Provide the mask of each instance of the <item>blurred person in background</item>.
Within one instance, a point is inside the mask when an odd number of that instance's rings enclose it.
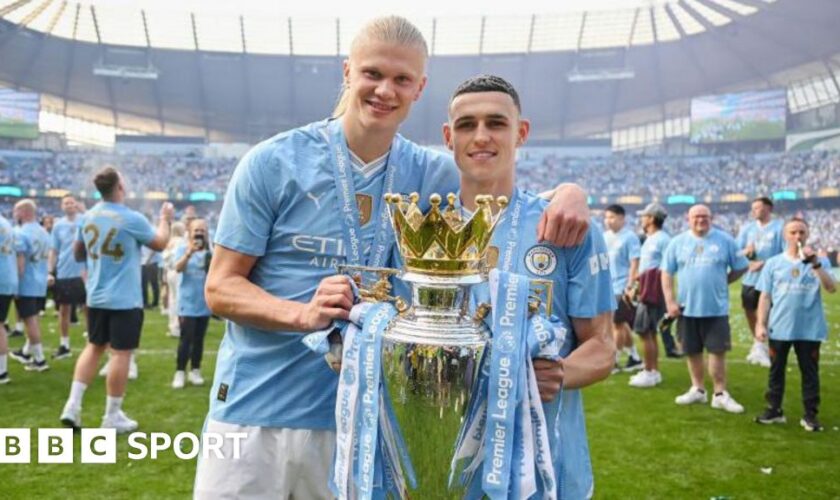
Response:
[[[85,269],[84,263],[76,261],[74,254],[74,245],[77,233],[80,228],[80,219],[77,215],[78,205],[73,195],[66,195],[62,198],[61,207],[65,215],[55,223],[51,236],[51,249],[49,257],[49,270],[54,279],[54,296],[59,315],[60,345],[53,355],[53,359],[64,359],[71,355],[69,334],[71,319],[72,308],[79,306],[83,307],[86,300],[86,292],[83,277]]]
[[[0,215],[0,384],[5,384],[11,381],[8,372],[8,351],[7,330],[5,324],[10,307],[18,290],[18,259],[24,257],[18,253],[15,243],[15,230],[6,218]]]
[[[95,174],[94,183],[102,199],[84,215],[75,245],[74,254],[77,260],[87,260],[88,278],[88,342],[76,362],[69,395],[59,419],[66,426],[80,429],[83,398],[86,390],[92,381],[101,356],[108,350],[111,354],[106,381],[106,407],[101,426],[116,429],[118,433],[134,431],[139,425],[122,411],[132,352],[139,346],[144,316],[140,285],[140,246],[148,246],[157,251],[163,250],[169,239],[169,223],[175,213],[170,203],[161,204],[158,228],[153,228],[145,216],[125,206],[126,186],[119,172],[114,167],[106,167]]]
[[[208,328],[211,312],[205,300],[204,289],[212,255],[209,249],[207,223],[204,219],[196,218],[189,223],[188,237],[176,248],[172,259],[179,278],[177,303],[171,307],[176,307],[180,325],[180,337],[176,362],[176,370],[172,383],[173,389],[182,389],[185,384],[185,378],[193,385],[204,385],[204,380],[200,372],[205,336]],[[187,375],[185,371],[189,360],[191,370]]]
[[[166,249],[163,252],[164,278],[166,302],[166,314],[168,317],[168,330],[167,335],[176,338],[180,336],[180,329],[178,316],[178,297],[180,276],[175,267],[176,260],[174,256],[177,248],[185,242],[186,225],[179,221],[173,223],[171,229],[171,237]]]
[[[737,239],[738,244],[745,257],[749,260],[749,268],[742,280],[742,287],[741,298],[744,311],[753,340],[752,346],[746,359],[751,364],[769,367],[771,363],[767,342],[759,340],[756,336],[756,317],[760,292],[755,287],[758,281],[761,270],[767,259],[783,252],[785,246],[782,234],[782,219],[772,219],[773,203],[768,197],[760,197],[753,200],[750,215],[755,220],[743,226],[739,232]]]
[[[671,239],[670,235],[662,229],[667,215],[665,208],[659,203],[651,203],[640,212],[641,224],[646,236],[640,252],[638,282],[639,280],[639,302],[635,314],[634,331],[640,335],[644,343],[644,369],[632,377],[629,382],[630,386],[643,388],[656,386],[663,380],[658,368],[658,345],[656,337],[658,324],[665,314],[665,301],[662,289],[660,265],[666,249]]]
[[[817,418],[820,402],[819,358],[821,345],[827,338],[828,329],[822,303],[821,289],[833,294],[837,289],[830,268],[830,263],[825,256],[818,256],[808,244],[809,228],[805,220],[793,218],[784,223],[783,232],[787,247],[784,253],[770,258],[766,261],[756,286],[760,293],[757,315],[756,338],[762,341],[768,341],[771,363],[765,395],[768,405],[765,411],[755,419],[759,424],[785,423],[782,404],[784,394],[788,355],[791,349],[795,351],[801,376],[801,394],[804,410],[800,424],[806,431],[822,431],[823,427]]]
[[[634,342],[631,329],[635,314],[634,302],[637,294],[636,284],[638,277],[640,246],[639,239],[633,231],[625,226],[625,209],[619,205],[610,205],[604,211],[604,238],[606,242],[609,256],[613,290],[618,306],[613,318],[613,332],[616,348],[616,360],[613,374],[623,370],[629,372],[642,369],[642,363]],[[622,352],[628,356],[623,368],[620,364],[620,356]]]
[[[19,285],[15,303],[19,318],[23,321],[27,340],[22,349],[11,353],[12,357],[25,364],[26,370],[43,372],[49,369],[43,353],[39,314],[41,305],[46,296],[48,284],[51,284],[52,277],[48,275],[47,263],[50,246],[50,239],[48,233],[37,221],[36,216],[37,206],[33,200],[25,199],[16,203],[14,209],[15,218],[20,224],[15,233],[15,244],[18,254],[18,265]]]
[[[708,402],[704,379],[703,351],[708,352],[708,363],[714,390],[711,407],[733,413],[741,413],[745,410],[727,391],[725,355],[731,348],[731,334],[729,320],[729,284],[737,280],[747,269],[748,263],[732,237],[723,231],[712,228],[712,214],[707,206],[698,204],[691,207],[688,213],[689,229],[673,238],[666,249],[662,264],[662,284],[668,316],[677,318],[677,329],[683,350],[686,355],[691,384],[690,390],[674,399],[677,405],[702,404]],[[678,278],[678,299],[674,294],[674,277]]]

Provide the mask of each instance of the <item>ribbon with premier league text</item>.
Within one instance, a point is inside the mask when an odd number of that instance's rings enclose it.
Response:
[[[366,252],[362,245],[362,233],[351,164],[346,141],[340,120],[333,120],[328,123],[328,130],[332,152],[333,174],[344,236],[347,263],[354,265],[368,265],[374,267],[381,267],[389,256],[390,245],[393,232],[391,231],[388,211],[382,204],[382,194],[395,192],[395,183],[400,155],[401,140],[397,137],[393,139],[388,158],[384,184],[379,196],[374,199],[372,208],[380,207],[376,216],[376,230],[372,250],[365,259]]]
[[[385,330],[397,312],[390,303],[359,303],[350,311],[350,322],[339,327],[342,334],[343,350],[335,413],[336,423],[336,446],[330,488],[339,499],[355,498],[362,499],[382,498],[389,495],[406,498],[406,487],[416,487],[416,480],[406,446],[399,429],[387,389],[382,382],[381,361],[381,344]],[[315,352],[323,353],[329,350],[327,338],[322,330],[305,336],[302,342]]]
[[[493,315],[487,320],[492,331],[492,344],[481,360],[478,376],[464,423],[456,444],[450,472],[450,483],[457,481],[468,486],[467,498],[481,498],[485,496],[492,499],[529,498],[541,491],[544,498],[556,499],[556,483],[549,442],[548,429],[531,358],[557,359],[568,329],[556,318],[551,321],[539,315],[528,316],[529,279],[521,275],[493,270],[490,274],[489,292]]]

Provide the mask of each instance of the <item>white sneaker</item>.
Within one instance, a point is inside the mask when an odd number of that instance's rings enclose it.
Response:
[[[754,342],[746,359],[749,364],[763,366],[761,367],[770,368],[771,362],[769,355],[769,349],[766,343],[758,342]]]
[[[646,388],[653,387],[661,383],[661,376],[658,371],[652,371],[644,370],[639,372],[629,379],[629,386],[640,388]]]
[[[131,380],[135,380],[137,379],[139,374],[138,371],[138,367],[133,357],[132,357],[129,368],[128,375],[128,379]]]
[[[179,370],[175,372],[171,385],[172,389],[180,389],[184,388],[185,384],[185,371]]]
[[[191,384],[197,386],[203,385],[205,381],[204,380],[200,373],[198,369],[194,369],[189,372],[188,379]]]
[[[115,428],[119,434],[123,433],[132,432],[138,428],[138,423],[127,416],[125,414],[121,409],[116,414],[106,415],[103,418],[101,426],[103,428]]]
[[[180,338],[180,332],[170,330],[167,332],[167,336],[171,338]]]
[[[675,403],[679,405],[704,404],[707,402],[707,396],[705,391],[692,386],[687,392],[675,398]]]
[[[81,407],[77,407],[71,406],[69,402],[65,405],[61,414],[60,419],[61,423],[67,427],[76,428],[81,428]]]
[[[731,413],[739,414],[744,412],[744,407],[733,399],[727,391],[723,391],[720,395],[716,395],[712,398],[711,407],[714,409],[721,409]]]
[[[98,375],[103,377],[107,376],[109,369],[110,358],[102,367],[99,372]]]

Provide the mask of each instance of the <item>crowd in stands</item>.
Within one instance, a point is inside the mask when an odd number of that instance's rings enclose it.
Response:
[[[700,199],[732,193],[743,193],[750,197],[769,194],[777,190],[792,190],[816,192],[821,188],[840,188],[840,151],[815,151],[804,153],[717,157],[644,157],[560,158],[545,148],[523,149],[520,154],[518,181],[521,187],[539,192],[560,182],[577,182],[595,197],[629,195],[666,197],[675,194],[688,194]],[[223,194],[238,159],[232,158],[206,158],[190,155],[135,155],[83,152],[31,152],[20,154],[0,151],[0,184],[42,190],[56,188],[92,191],[91,174],[106,164],[116,165],[125,174],[130,190],[137,193],[160,191],[171,195],[201,191]],[[828,210],[807,210],[802,214],[811,222],[813,243],[825,249],[840,249],[840,208]],[[748,220],[748,210],[715,212],[715,224],[733,234]],[[684,214],[687,206],[678,206],[665,225],[672,235],[687,229]],[[43,213],[59,213],[57,200],[44,199]],[[0,208],[8,216],[12,201],[7,200]],[[220,206],[216,205],[205,211],[212,218]],[[138,200],[133,207],[143,211],[143,202]],[[789,216],[795,213],[788,210],[777,215]],[[632,216],[627,222],[636,225]]]
[[[518,174],[520,183],[527,188],[539,191],[549,184],[553,185],[559,182],[577,182],[596,196],[636,195],[645,197],[687,194],[700,198],[743,192],[749,196],[767,194],[777,190],[809,191],[814,192],[826,187],[838,187],[840,183],[840,151],[814,151],[803,153],[716,157],[654,157],[620,156],[597,158],[560,158],[543,150],[526,150],[521,153]]]
[[[130,190],[137,192],[159,191],[170,194],[203,191],[223,193],[237,160],[226,158],[209,158],[169,155],[123,155],[83,152],[67,152],[39,155],[14,155],[0,153],[0,185],[12,185],[27,189],[44,189],[60,188],[74,191],[91,190],[92,174],[107,164],[117,166],[127,179]]]

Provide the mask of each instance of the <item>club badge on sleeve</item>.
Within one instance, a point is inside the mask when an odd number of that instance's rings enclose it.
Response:
[[[543,245],[538,245],[531,248],[527,253],[525,257],[526,268],[533,274],[539,276],[546,276],[550,274],[556,269],[557,263],[557,258],[551,248]]]

